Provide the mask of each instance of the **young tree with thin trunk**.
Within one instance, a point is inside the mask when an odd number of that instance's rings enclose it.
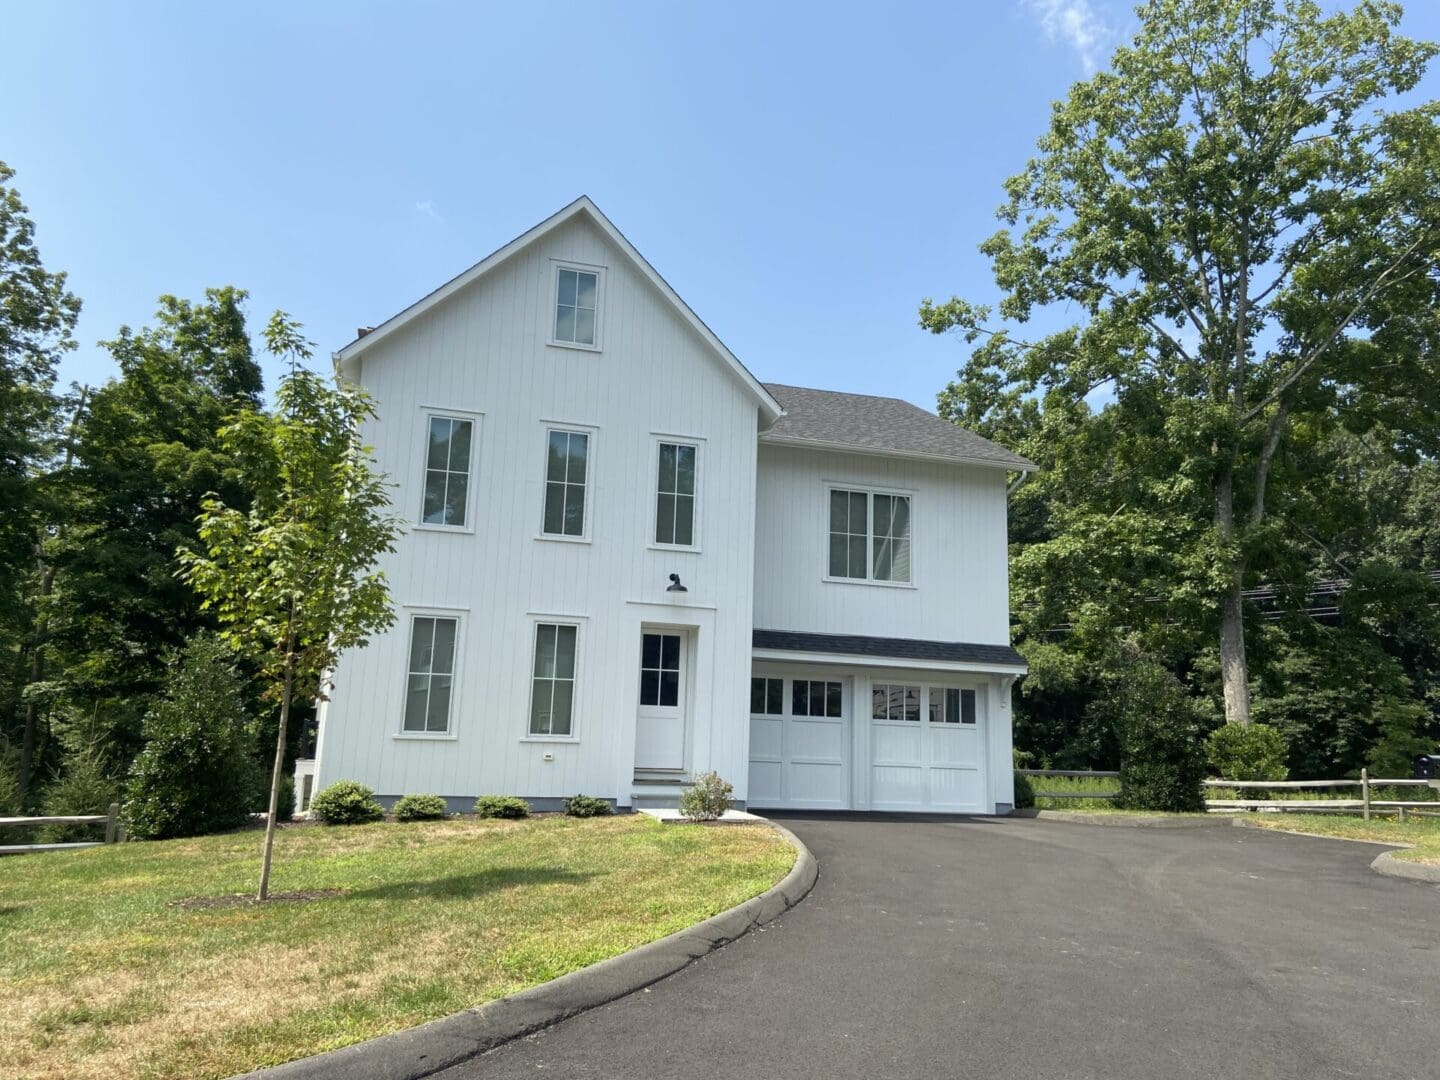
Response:
[[[1440,377],[1435,313],[1440,296],[1440,108],[1433,102],[1406,111],[1384,112],[1386,100],[1415,87],[1437,47],[1398,36],[1399,5],[1371,0],[1327,16],[1313,0],[1153,0],[1137,9],[1140,30],[1110,65],[1057,103],[1037,157],[1007,183],[1002,230],[981,246],[993,263],[1002,323],[1081,319],[1067,329],[1025,340],[991,321],[992,309],[958,299],[921,305],[921,324],[937,333],[956,329],[979,346],[949,394],[952,415],[968,422],[1043,408],[1108,475],[1105,482],[1055,494],[1070,522],[1064,545],[1047,553],[1072,574],[1120,561],[1125,585],[1070,609],[1071,624],[1139,597],[1159,621],[1175,622],[1171,605],[1193,605],[1213,629],[1226,720],[1246,725],[1251,715],[1243,597],[1285,525],[1274,518],[1276,464],[1290,442],[1337,422],[1358,433],[1384,425],[1425,453],[1440,450]]]
[[[245,475],[254,503],[244,512],[213,498],[206,500],[198,529],[204,552],[181,548],[182,574],[218,619],[224,639],[256,666],[267,683],[267,696],[279,704],[279,728],[272,774],[258,898],[267,899],[289,713],[295,698],[324,699],[329,675],[342,651],[359,646],[394,621],[385,578],[375,565],[382,554],[392,551],[401,522],[388,512],[387,481],[374,471],[371,450],[359,442],[359,426],[375,412],[365,392],[336,376],[334,387],[299,364],[311,357],[311,345],[284,313],[277,312],[264,332],[270,352],[291,359],[291,371],[278,386],[274,412],[242,411],[221,431],[221,442]]]

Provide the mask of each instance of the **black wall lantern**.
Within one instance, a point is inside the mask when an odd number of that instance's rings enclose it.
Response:
[[[689,591],[681,582],[680,576],[676,573],[671,573],[669,576],[670,585],[666,589],[667,592],[678,593],[683,593]]]

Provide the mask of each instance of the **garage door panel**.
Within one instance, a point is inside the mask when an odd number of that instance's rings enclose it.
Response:
[[[790,720],[791,742],[788,755],[791,760],[817,760],[838,763],[844,759],[846,747],[845,727],[843,721],[795,717]]]
[[[959,768],[933,767],[928,770],[929,776],[929,804],[937,809],[975,810],[980,808],[984,794],[980,771],[976,768]]]
[[[888,723],[874,722],[873,760],[878,765],[919,761],[922,751],[920,725],[916,723],[902,726]]]
[[[972,729],[946,729],[931,727],[931,762],[937,765],[958,765],[978,769],[980,762],[981,745],[978,733]]]
[[[792,761],[789,768],[790,784],[790,801],[799,805],[844,807],[848,805],[847,767],[842,763],[821,763]]]
[[[748,803],[755,805],[776,805],[783,800],[784,766],[778,762],[751,761],[749,769]]]
[[[783,753],[783,721],[779,718],[752,717],[751,724],[750,757],[757,761],[780,761]]]
[[[890,765],[876,765],[872,771],[873,784],[872,804],[878,807],[917,807],[924,805],[926,786],[926,770],[920,766]]]

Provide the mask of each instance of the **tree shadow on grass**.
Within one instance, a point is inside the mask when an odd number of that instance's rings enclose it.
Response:
[[[430,880],[398,882],[345,892],[347,899],[413,899],[468,900],[507,887],[558,884],[580,884],[595,876],[589,872],[578,872],[561,868],[524,866],[520,867],[502,867]]]

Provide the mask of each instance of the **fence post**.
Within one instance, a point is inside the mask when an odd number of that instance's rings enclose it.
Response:
[[[106,845],[116,843],[118,838],[117,833],[119,806],[118,802],[113,802],[108,806],[105,828],[105,841]]]
[[[1363,802],[1363,820],[1368,821],[1371,819],[1371,796],[1370,783],[1368,775],[1368,768],[1362,768],[1361,773],[1362,800]]]

